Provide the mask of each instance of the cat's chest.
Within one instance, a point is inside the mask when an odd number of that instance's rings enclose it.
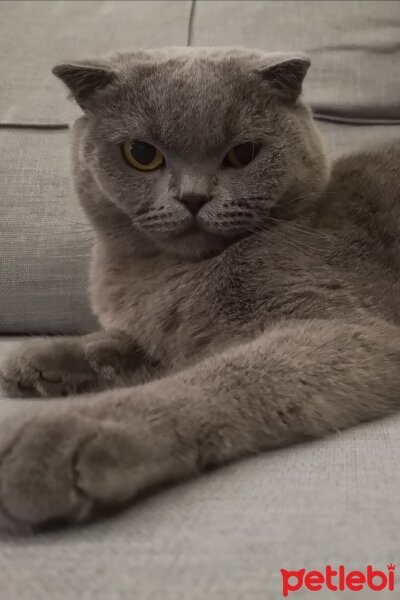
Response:
[[[183,265],[163,258],[150,260],[141,259],[117,261],[104,261],[95,257],[92,267],[91,280],[92,306],[104,328],[115,328],[130,332],[141,346],[152,356],[166,365],[183,364],[203,352],[208,353],[211,348],[221,347],[225,341],[231,341],[239,334],[238,315],[246,295],[239,280],[227,275],[226,269],[211,261],[200,264]]]

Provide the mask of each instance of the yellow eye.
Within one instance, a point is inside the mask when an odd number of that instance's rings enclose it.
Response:
[[[261,146],[252,142],[247,142],[234,147],[229,151],[225,157],[224,162],[225,166],[230,166],[236,168],[241,168],[249,164],[255,157],[258,153]]]
[[[131,142],[125,142],[122,146],[122,152],[125,159],[129,165],[141,171],[152,171],[163,165],[164,161],[164,156],[159,150],[152,145],[141,141],[135,141]]]

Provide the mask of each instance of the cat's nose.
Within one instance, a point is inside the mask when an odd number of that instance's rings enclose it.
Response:
[[[182,204],[184,204],[191,214],[196,215],[200,210],[210,199],[208,196],[199,194],[186,194],[182,196],[179,199]]]

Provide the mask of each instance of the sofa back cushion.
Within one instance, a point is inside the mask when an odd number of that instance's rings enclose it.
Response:
[[[352,122],[400,122],[400,1],[364,1],[332,0],[319,2],[312,0],[297,0],[264,2],[256,0],[241,2],[229,0],[218,0],[212,2],[202,1],[196,2],[195,23],[192,39],[193,45],[236,45],[250,47],[259,47],[269,51],[303,51],[312,58],[312,66],[305,80],[305,95],[312,105],[315,112],[324,117]]]

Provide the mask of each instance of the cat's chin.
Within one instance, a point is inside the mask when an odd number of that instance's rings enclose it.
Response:
[[[222,252],[234,241],[223,236],[210,233],[200,228],[191,228],[183,232],[155,240],[158,247],[163,251],[167,253],[179,256],[188,260],[199,260],[218,255]]]

